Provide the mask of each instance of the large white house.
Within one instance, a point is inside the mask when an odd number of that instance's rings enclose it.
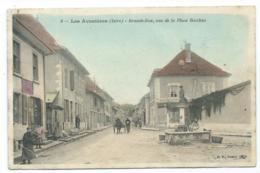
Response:
[[[68,49],[62,46],[57,47],[54,53],[46,57],[45,68],[45,77],[47,85],[46,86],[46,92],[47,128],[50,135],[58,132],[59,134],[63,130],[68,130],[76,127],[76,116],[80,117],[81,122],[85,121],[84,117],[87,111],[86,100],[84,99],[85,95],[85,86],[84,88],[85,79],[89,73],[85,68]]]
[[[148,86],[150,89],[150,96],[145,100],[149,100],[149,105],[146,105],[146,120],[149,120],[148,125],[155,127],[167,127],[172,126],[176,124],[181,124],[185,123],[187,117],[185,117],[188,111],[188,105],[184,103],[181,99],[180,93],[185,93],[184,97],[184,102],[189,102],[191,99],[200,97],[200,96],[222,89],[227,86],[228,78],[230,74],[213,64],[207,61],[195,53],[191,51],[190,44],[186,44],[184,49],[173,58],[167,65],[160,69],[155,69],[149,81]]]
[[[46,128],[45,107],[45,71],[44,67],[45,61],[45,56],[52,53],[55,46],[56,48],[56,43],[53,37],[43,28],[41,24],[36,21],[32,16],[28,15],[14,15],[12,25],[13,23],[13,33],[12,48],[13,52],[12,63],[9,67],[13,69],[12,77],[13,81],[13,116],[12,116],[14,128],[14,149],[19,148],[17,144],[21,141],[24,133],[27,127],[41,126],[45,129]]]

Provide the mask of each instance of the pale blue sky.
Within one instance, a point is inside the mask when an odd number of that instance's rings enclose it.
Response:
[[[144,94],[148,92],[147,83],[154,68],[160,68],[167,64],[184,46],[184,41],[190,42],[192,50],[207,60],[217,65],[227,71],[233,74],[230,80],[230,84],[241,82],[247,79],[245,62],[246,56],[246,48],[248,35],[248,19],[242,16],[230,15],[211,15],[161,14],[157,15],[147,14],[130,15],[76,16],[67,15],[59,16],[41,14],[43,15],[37,15],[37,18],[53,36],[59,44],[66,46],[88,70],[100,86],[106,90],[118,103],[131,103],[136,104]],[[72,19],[108,19],[112,18],[117,19],[122,19],[156,18],[161,19],[178,17],[185,18],[203,18],[208,21],[204,23],[153,23],[155,24],[143,23],[105,24],[86,24],[82,23],[78,24],[64,23],[60,23],[61,19],[69,20]]]

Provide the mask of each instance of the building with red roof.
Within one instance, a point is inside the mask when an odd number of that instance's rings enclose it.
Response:
[[[180,121],[180,110],[176,109],[176,105],[173,105],[181,101],[181,93],[187,102],[194,98],[197,98],[203,95],[208,94],[217,90],[220,90],[227,86],[228,79],[231,74],[227,72],[193,52],[189,43],[187,43],[184,50],[177,54],[168,64],[161,68],[155,69],[152,74],[148,83],[148,87],[150,88],[150,97],[149,95],[150,103],[149,110],[147,110],[146,120],[149,120],[148,124],[152,126],[168,126],[171,124],[173,125]],[[183,122],[185,121],[183,117]]]

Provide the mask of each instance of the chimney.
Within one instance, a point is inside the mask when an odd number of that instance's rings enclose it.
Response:
[[[191,44],[189,43],[185,43],[185,47],[186,53],[185,62],[187,63],[191,63],[192,62],[191,55]]]

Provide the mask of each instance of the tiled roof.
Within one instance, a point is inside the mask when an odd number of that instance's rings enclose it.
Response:
[[[85,87],[87,91],[95,94],[104,100],[106,99],[102,89],[94,82],[92,80],[88,80],[86,83],[86,86]]]
[[[99,88],[92,80],[87,80],[86,85],[86,89],[91,92],[96,92],[100,89]]]
[[[12,16],[15,18],[13,19],[15,19],[24,27],[30,32],[39,40],[49,49],[53,52],[55,52],[53,51],[59,48],[59,47],[55,40],[46,30],[32,15],[24,14],[16,14]]]
[[[230,76],[230,73],[227,72],[218,67],[202,58],[198,55],[193,52],[191,52],[191,62],[185,62],[186,54],[186,50],[182,50],[179,54],[177,54],[175,58],[169,63],[161,69],[157,71],[155,71],[153,75],[156,76],[176,76],[180,75],[185,76],[222,76],[222,77],[226,76]]]

